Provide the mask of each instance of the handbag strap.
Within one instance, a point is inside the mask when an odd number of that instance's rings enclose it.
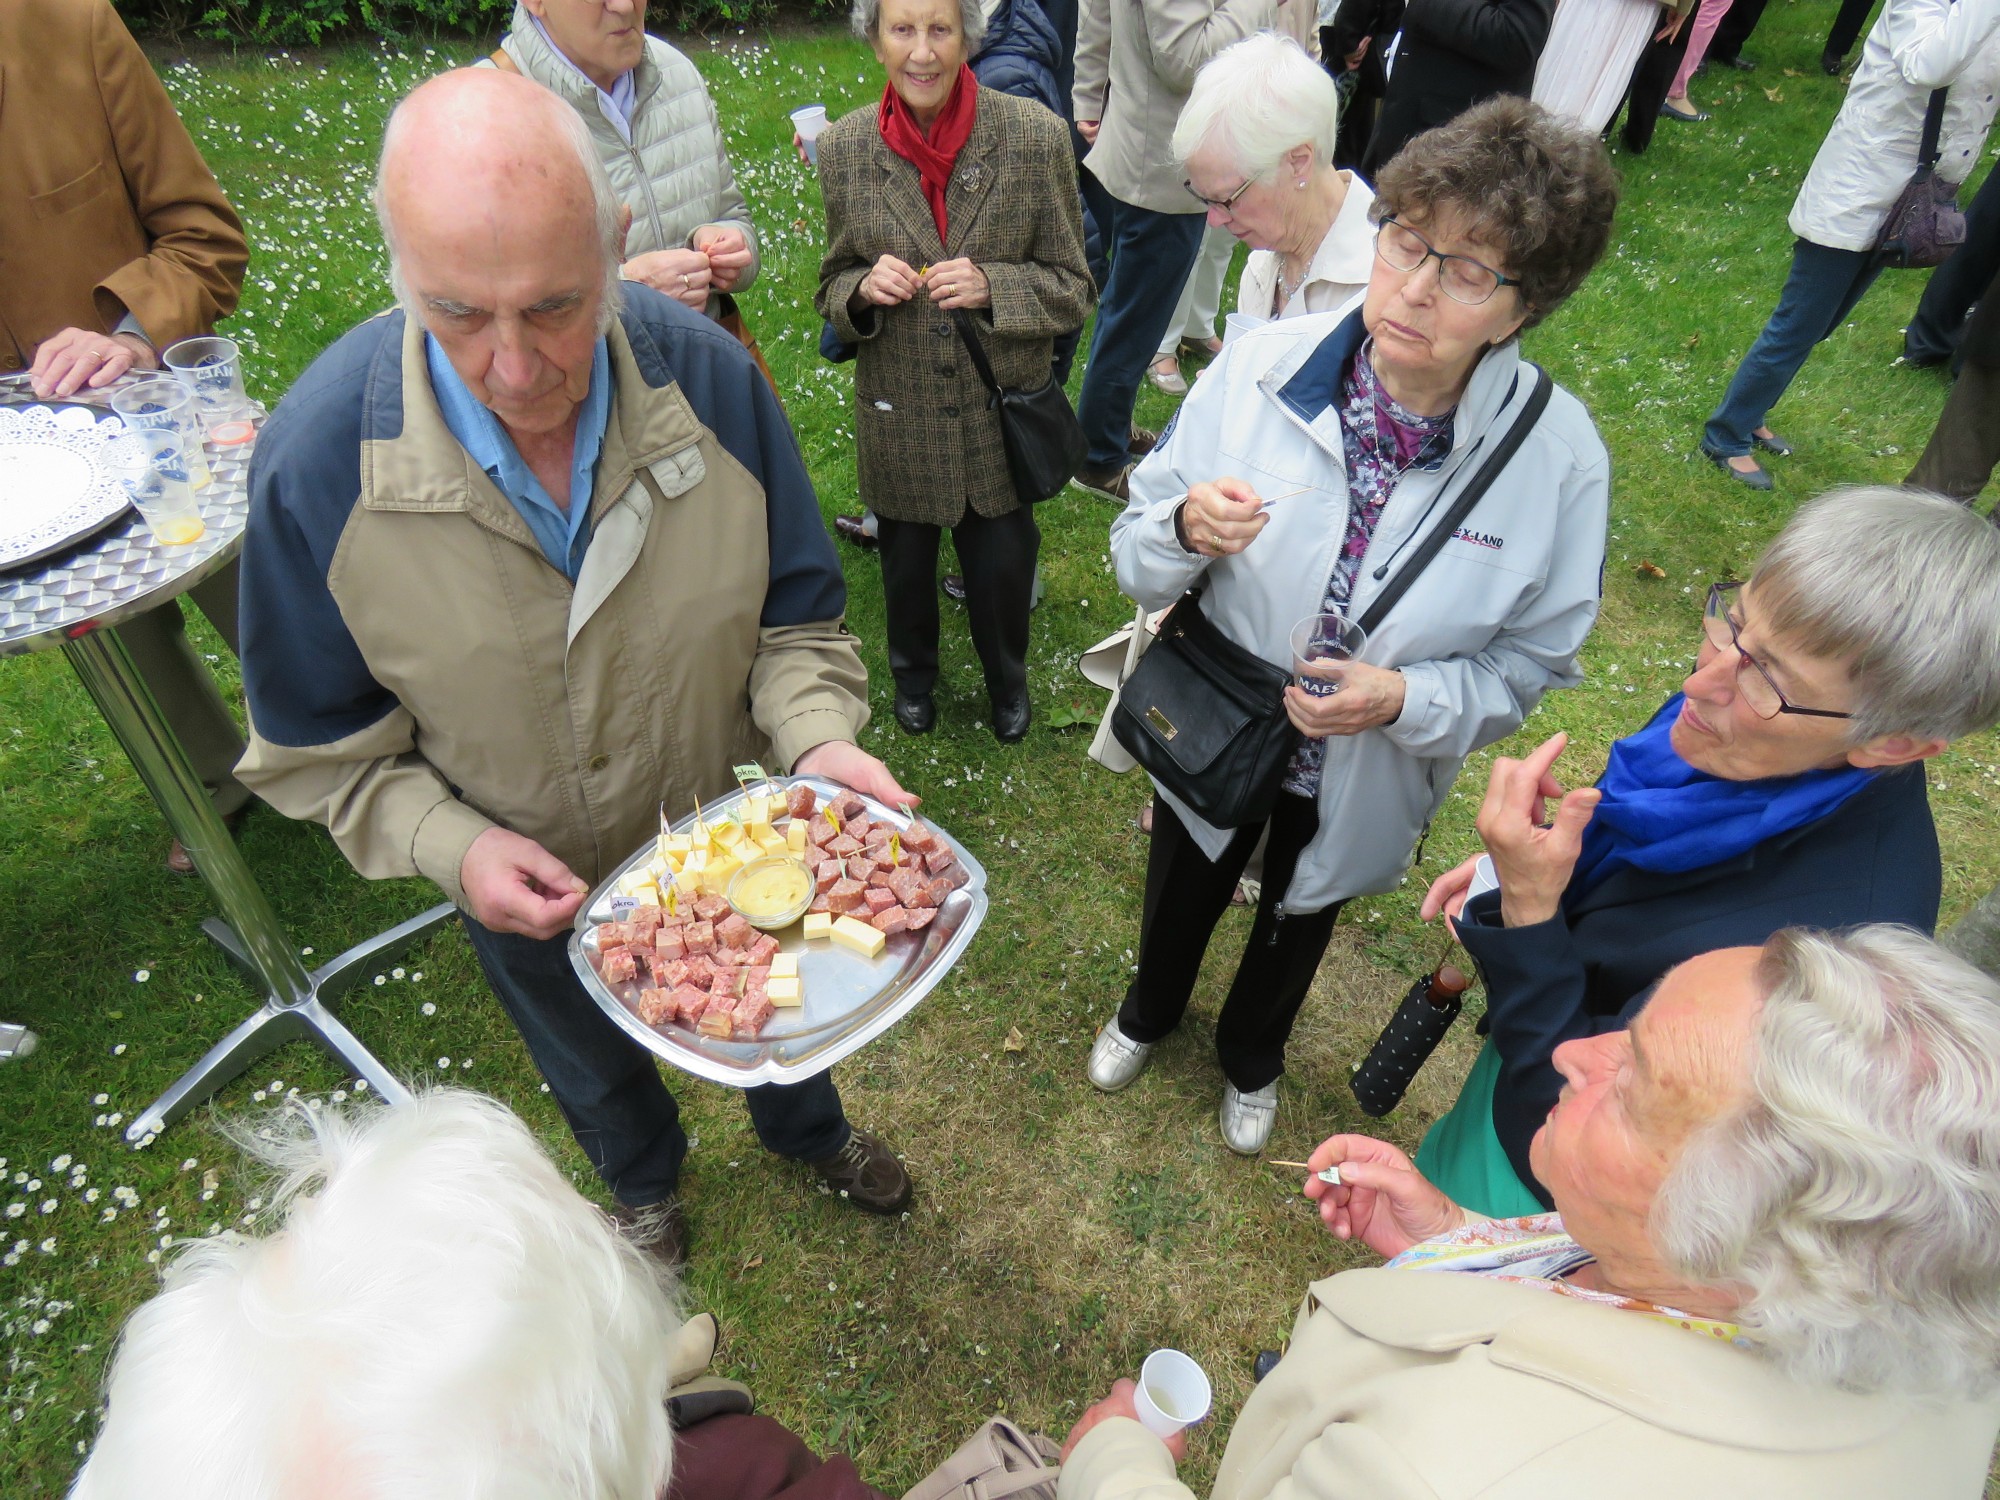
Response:
[[[955,308],[950,310],[950,315],[957,330],[983,383],[994,396],[998,397],[1002,392],[985,353],[964,310]]]
[[[1941,156],[1941,132],[1949,91],[1948,87],[1934,90],[1929,97],[1919,155],[1919,169],[1932,169]]]
[[[1428,534],[1410,558],[1369,605],[1357,623],[1364,632],[1372,634],[1381,621],[1456,532],[1462,522],[1513,457],[1548,405],[1554,382],[1537,364],[1527,362],[1536,382],[1526,402],[1505,435],[1470,478],[1438,525]]]

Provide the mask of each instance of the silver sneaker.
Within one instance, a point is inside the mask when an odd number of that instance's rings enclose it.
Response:
[[[1226,1084],[1219,1112],[1221,1134],[1226,1145],[1239,1154],[1253,1157],[1263,1149],[1273,1129],[1277,1108],[1277,1087],[1275,1082],[1261,1089],[1246,1093]]]
[[[1131,1041],[1120,1031],[1114,1014],[1099,1032],[1093,1044],[1087,1063],[1087,1076],[1094,1086],[1105,1092],[1116,1092],[1128,1087],[1145,1068],[1154,1045]]]

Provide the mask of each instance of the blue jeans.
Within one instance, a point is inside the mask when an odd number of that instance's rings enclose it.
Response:
[[[1754,429],[1764,424],[1769,411],[1783,395],[1817,343],[1828,337],[1847,317],[1883,267],[1875,252],[1833,249],[1801,239],[1795,243],[1791,268],[1774,312],[1737,369],[1722,401],[1707,421],[1701,445],[1704,452],[1725,458],[1750,454]]]
[[[1101,295],[1078,407],[1078,418],[1088,443],[1087,467],[1098,472],[1114,470],[1127,463],[1130,423],[1139,386],[1171,319],[1178,294],[1196,260],[1206,220],[1203,213],[1162,214],[1112,199],[1111,270]]]
[[[543,940],[494,932],[461,912],[465,930],[486,977],[517,1029],[577,1140],[612,1193],[629,1207],[644,1207],[674,1195],[688,1143],[680,1124],[677,1103],[662,1082],[656,1057],[619,1028],[587,994],[569,964],[565,937]],[[846,1144],[850,1131],[829,1072],[796,1085],[762,1085],[744,1091],[755,1131],[767,1150],[795,1160],[812,1161],[831,1156]]]

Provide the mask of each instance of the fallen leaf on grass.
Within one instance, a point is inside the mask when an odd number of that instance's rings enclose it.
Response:
[[[204,1171],[202,1182],[203,1191],[213,1192],[219,1188],[220,1182],[218,1170],[212,1168]]]
[[[1003,1041],[1003,1050],[1007,1052],[1018,1052],[1024,1050],[1026,1046],[1026,1041],[1017,1026],[1011,1029]]]
[[[1689,337],[1686,341],[1684,347],[1691,350],[1698,346],[1701,336],[1698,332]]]
[[[1805,76],[1797,70],[1786,68],[1782,70],[1783,76],[1790,78],[1796,78]]]
[[[1781,85],[1763,89],[1764,94],[1768,101],[1774,103],[1783,102],[1784,97]]]
[[[742,1269],[746,1271],[758,1268],[764,1263],[764,1258],[761,1254],[752,1257],[743,1263]]]
[[[1667,576],[1665,570],[1648,560],[1641,560],[1636,566],[1634,570],[1636,576],[1648,578],[1661,579]]]

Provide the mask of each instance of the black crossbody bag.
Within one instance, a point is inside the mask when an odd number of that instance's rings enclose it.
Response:
[[[1018,499],[1029,506],[1052,497],[1066,486],[1087,457],[1087,442],[1064,391],[1052,378],[1033,390],[999,386],[986,355],[963,309],[952,309],[951,316],[983,383],[989,391],[988,408],[998,410],[1011,480]]]
[[[1238,828],[1268,818],[1300,738],[1285,713],[1283,694],[1293,676],[1223,635],[1200,608],[1201,589],[1190,589],[1167,615],[1157,637],[1119,691],[1112,726],[1114,737],[1160,785],[1214,828]],[[1553,385],[1541,367],[1528,363],[1536,385],[1506,434],[1468,479],[1445,514],[1356,622],[1370,634],[1449,540],[1510,461],[1547,407]]]

